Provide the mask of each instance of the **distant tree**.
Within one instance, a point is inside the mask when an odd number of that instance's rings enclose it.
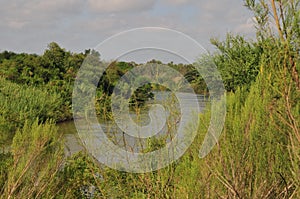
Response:
[[[1,54],[0,52],[0,63],[5,59],[11,59],[14,55],[15,57],[16,53],[5,50],[5,52],[4,50]]]

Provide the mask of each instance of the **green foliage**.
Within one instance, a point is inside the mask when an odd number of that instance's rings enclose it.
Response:
[[[39,124],[38,120],[34,120],[36,122],[26,121],[22,129],[18,130],[13,140],[11,152],[12,152],[12,156],[8,156],[6,161],[9,166],[6,166],[5,170],[7,178],[2,190],[1,191],[1,195],[5,198],[48,198],[54,196],[60,188],[58,185],[58,180],[56,175],[62,165],[63,157],[63,146],[61,140],[61,135],[58,134],[54,123],[50,121],[46,121],[45,124]]]
[[[228,101],[228,111],[223,138],[220,142],[221,143],[219,169],[215,172],[220,181],[230,192],[231,197],[252,198],[260,198],[266,196],[270,198],[281,198],[286,188],[286,181],[290,175],[289,170],[290,165],[288,153],[286,153],[287,149],[288,138],[284,132],[276,131],[273,121],[270,120],[269,106],[272,101],[272,94],[265,91],[261,86],[261,82],[259,80],[251,86],[249,94],[242,94],[238,93],[229,97]],[[239,95],[247,97],[243,103]],[[212,165],[212,170],[214,170],[215,165]],[[260,176],[258,179],[256,176]]]
[[[254,82],[259,71],[259,63],[260,57],[262,53],[262,48],[256,43],[246,41],[243,37],[239,36],[233,36],[228,34],[226,39],[223,43],[215,39],[211,40],[212,44],[216,46],[219,52],[215,54],[212,58],[221,74],[225,87],[227,91],[235,91],[238,87],[245,86],[249,88],[252,82]]]
[[[16,53],[8,51],[2,51],[4,52],[0,53],[0,63],[4,61],[2,60],[9,59],[10,59],[16,55]]]
[[[68,158],[65,164],[63,171],[61,171],[59,175],[61,180],[61,187],[64,187],[61,191],[60,196],[64,198],[97,198],[103,196],[100,189],[103,185],[101,173],[102,173],[100,167],[95,162],[89,155],[82,152],[78,152],[80,153],[75,154],[71,157]]]
[[[40,89],[33,87],[23,86],[15,84],[1,78],[0,79],[0,102],[1,100],[0,109],[1,114],[0,117],[0,122],[1,142],[2,146],[4,143],[12,138],[17,128],[21,128],[24,124],[26,120],[30,121],[34,121],[38,117],[40,121],[44,121],[49,118],[51,118],[55,120],[59,120],[62,114],[63,114],[60,109],[61,105],[63,102],[59,94],[49,91],[45,89]]]
[[[202,94],[206,95],[208,92],[207,86],[203,78],[196,69],[191,69],[193,70],[188,71],[184,76],[188,82],[190,82],[192,87],[196,93],[201,94]]]
[[[5,153],[3,150],[1,154],[0,152],[0,184],[1,190],[0,188],[0,193],[3,193],[4,191],[5,184],[7,183],[8,175],[9,168],[10,168],[13,162],[13,157],[11,153]]]
[[[48,48],[42,56],[31,54],[15,54],[4,51],[4,52],[0,54],[4,59],[0,61],[0,76],[15,83],[25,85],[39,87],[43,87],[44,90],[51,90],[50,92],[55,95],[59,95],[63,103],[60,108],[61,112],[63,113],[58,120],[66,120],[71,118],[71,100],[73,88],[73,83],[77,72],[86,56],[85,54],[81,53],[79,54],[71,53],[62,48],[54,42],[49,44]]]

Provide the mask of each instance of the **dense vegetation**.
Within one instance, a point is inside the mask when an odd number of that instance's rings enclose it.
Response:
[[[0,142],[2,150],[0,154],[0,194],[2,198],[212,198],[300,198],[300,80],[299,76],[300,66],[300,27],[299,0],[260,1],[246,0],[246,7],[252,11],[257,21],[257,41],[248,41],[240,36],[228,35],[225,41],[211,40],[218,50],[212,57],[221,74],[227,91],[227,115],[222,135],[216,147],[206,158],[200,160],[198,153],[210,119],[210,109],[201,114],[201,125],[196,139],[182,158],[166,168],[153,172],[142,174],[127,173],[113,170],[99,164],[84,151],[67,158],[64,157],[63,135],[59,135],[55,122],[71,119],[71,101],[74,79],[84,59],[88,57],[87,63],[102,64],[99,53],[89,49],[82,53],[70,53],[55,43],[51,43],[43,55],[19,54],[5,51],[0,54]],[[98,114],[109,113],[109,99],[114,85],[121,76],[136,65],[135,63],[113,62],[105,72],[99,83],[96,96]],[[169,63],[169,65],[182,73],[200,94],[208,91],[201,77],[191,65],[186,65]],[[141,105],[150,98],[154,85],[147,85],[139,89],[132,101]],[[148,151],[163,145],[167,140],[150,140]],[[198,63],[205,63],[205,56]]]

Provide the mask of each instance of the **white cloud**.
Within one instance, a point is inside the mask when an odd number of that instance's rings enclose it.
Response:
[[[80,13],[82,8],[82,2],[79,0],[56,0],[48,1],[32,0],[26,1],[14,0],[9,1],[0,1],[0,14],[1,20],[0,25],[18,29],[23,27],[27,25],[49,23],[50,21],[54,21],[66,16],[74,15]]]
[[[23,51],[39,53],[43,51],[49,42],[53,41],[57,42],[67,49],[79,51],[92,47],[108,37],[116,33],[133,28],[148,26],[159,26],[178,30],[184,32],[200,41],[209,43],[210,37],[226,35],[227,30],[228,31],[246,34],[252,30],[251,23],[246,21],[250,16],[246,8],[242,8],[242,1],[238,0],[170,0],[61,0],[0,0],[0,37],[1,49],[13,50],[18,52]]]
[[[89,6],[92,10],[99,12],[114,12],[133,11],[138,11],[150,9],[153,7],[156,1],[156,0],[110,0],[88,0]]]

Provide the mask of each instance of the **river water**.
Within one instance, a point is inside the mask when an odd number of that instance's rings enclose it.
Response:
[[[203,112],[208,101],[208,98],[202,95],[196,95],[196,98],[188,93],[180,93],[180,103],[176,98],[175,101],[170,101],[170,97],[169,93],[163,92],[165,93],[155,93],[155,100],[149,103],[160,104],[165,105],[172,106],[172,111],[174,107],[180,107],[179,110],[183,108],[187,110],[196,110],[195,104],[195,100],[197,100],[199,109],[197,109],[201,112]],[[65,152],[67,156],[69,156],[84,149],[83,145],[80,139],[75,126],[74,121],[66,121],[68,122],[58,123],[59,131],[65,135]],[[133,143],[128,149],[132,148],[132,146],[135,146],[136,139],[132,139],[132,137],[128,136],[124,136],[124,132],[112,121],[104,122],[99,122],[99,123],[105,133],[107,133],[110,135],[114,135],[115,142],[122,147],[127,147],[119,143],[123,143],[124,139],[126,139],[126,142]],[[139,119],[137,123],[140,125],[145,125],[149,122],[148,111],[140,113],[138,117]],[[135,113],[131,113],[131,116],[135,122],[137,117]],[[185,114],[184,112],[180,114]]]

